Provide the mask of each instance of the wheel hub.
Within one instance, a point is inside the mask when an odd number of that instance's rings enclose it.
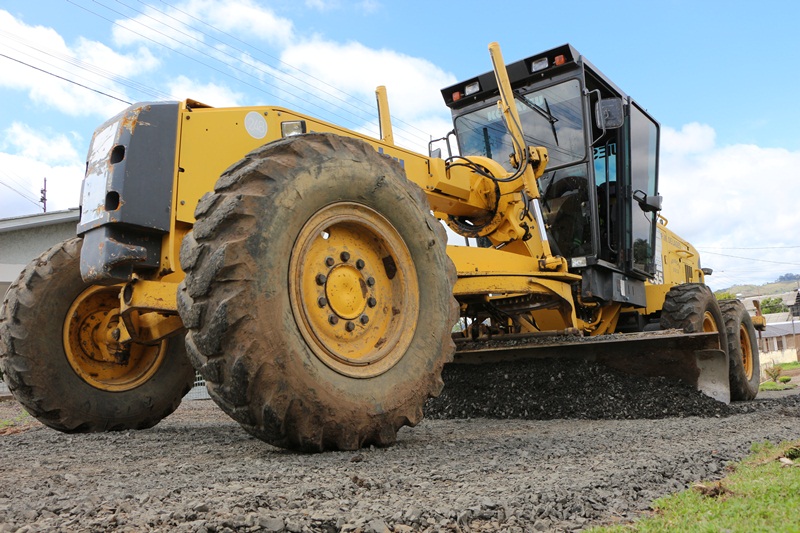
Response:
[[[290,259],[289,286],[292,309],[300,332],[315,355],[328,366],[341,374],[362,378],[373,377],[386,371],[399,361],[412,339],[419,313],[419,300],[416,270],[410,254],[400,234],[388,220],[377,212],[361,204],[344,202],[330,205],[318,211],[301,229]]]
[[[351,320],[359,317],[366,307],[368,290],[366,282],[360,271],[351,265],[342,264],[334,267],[327,278],[325,285],[325,292],[330,309],[342,319]]]
[[[63,341],[66,358],[76,374],[93,387],[109,391],[124,391],[133,389],[143,384],[152,377],[163,361],[166,350],[166,341],[154,346],[148,346],[134,343],[124,346],[119,343],[119,287],[92,286],[80,294],[71,305],[64,322]]]

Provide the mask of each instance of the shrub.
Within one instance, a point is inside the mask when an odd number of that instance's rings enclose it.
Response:
[[[769,366],[764,368],[765,373],[770,380],[777,383],[780,376],[782,372],[782,367],[778,366],[773,363],[773,364]]]
[[[780,376],[779,378],[779,382],[782,383],[787,383],[791,381],[791,377],[789,376]]]

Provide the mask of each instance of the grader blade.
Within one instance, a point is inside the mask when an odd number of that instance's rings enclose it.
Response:
[[[730,403],[730,393],[728,359],[726,352],[719,348],[718,333],[684,333],[677,330],[668,330],[661,332],[616,334],[599,337],[508,335],[501,339],[482,340],[456,339],[455,364],[473,364],[539,358],[550,358],[593,361],[623,373],[646,377],[664,377],[681,380],[720,402]]]

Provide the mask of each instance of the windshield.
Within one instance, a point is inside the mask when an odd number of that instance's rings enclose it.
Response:
[[[569,80],[560,84],[536,91],[516,95],[515,102],[525,136],[525,142],[529,145],[547,147],[549,154],[548,169],[583,160],[585,156],[585,149],[581,103],[581,90],[578,80]],[[465,156],[476,155],[490,157],[511,171],[509,156],[514,150],[500,111],[495,103],[456,118],[455,127],[461,153]]]

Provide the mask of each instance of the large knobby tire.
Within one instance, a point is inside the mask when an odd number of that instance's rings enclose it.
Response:
[[[724,300],[720,304],[727,336],[730,365],[729,371],[730,375],[731,401],[746,401],[753,400],[759,391],[760,379],[760,360],[756,332],[749,314],[741,301],[737,300]]]
[[[194,374],[180,335],[155,346],[134,345],[125,352],[109,336],[119,318],[119,287],[90,286],[81,279],[79,265],[82,239],[75,238],[56,245],[28,265],[9,289],[0,317],[0,367],[11,392],[27,411],[47,426],[67,433],[151,428],[175,410],[193,382]],[[127,360],[114,359],[114,353]]]
[[[727,350],[727,338],[722,315],[718,302],[709,288],[705,284],[688,283],[672,287],[667,293],[660,317],[660,325],[662,329],[680,329],[687,333],[718,332],[720,341],[720,349]]]
[[[672,287],[667,293],[660,317],[660,325],[662,329],[680,329],[687,333],[718,332],[720,350],[727,351],[728,341],[723,317],[717,299],[706,285],[695,283],[688,283]]]
[[[306,451],[349,450],[372,444],[383,446],[395,443],[398,428],[420,422],[424,400],[441,392],[443,364],[452,360],[454,348],[450,333],[459,313],[452,292],[456,272],[445,251],[446,236],[440,223],[431,215],[424,193],[406,178],[400,165],[360,140],[328,134],[310,134],[277,141],[257,149],[226,171],[216,185],[215,192],[202,198],[195,213],[196,224],[183,243],[180,262],[187,275],[179,291],[179,311],[189,331],[186,341],[190,357],[205,379],[212,399],[251,434],[276,446]]]

